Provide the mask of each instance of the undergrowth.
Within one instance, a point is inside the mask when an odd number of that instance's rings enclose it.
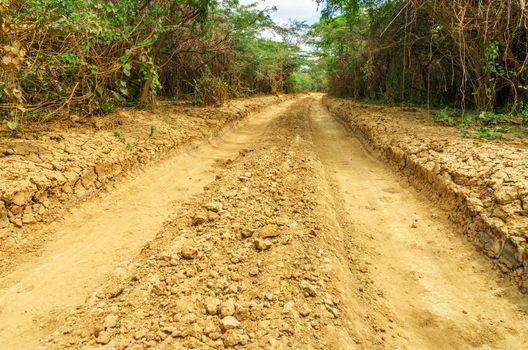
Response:
[[[461,110],[446,108],[437,112],[432,115],[433,122],[450,127],[455,127],[459,129],[461,137],[466,138],[475,138],[489,141],[493,140],[514,141],[518,140],[523,144],[528,144],[528,109],[523,106],[520,108],[513,106],[508,113],[498,113],[489,111],[464,113]]]

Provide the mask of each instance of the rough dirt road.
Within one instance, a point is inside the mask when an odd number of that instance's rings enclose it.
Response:
[[[0,293],[0,343],[10,349],[32,349],[39,343],[46,348],[161,349],[195,348],[200,349],[246,348],[254,349],[527,349],[527,300],[491,270],[490,263],[462,238],[439,212],[369,154],[326,111],[318,94],[299,101],[290,101],[267,110],[213,146],[207,146],[151,169],[107,196],[82,206],[79,211],[53,227],[57,231],[42,257],[20,267],[3,281]]]
[[[192,151],[161,163],[117,187],[114,191],[75,210],[63,220],[50,227],[50,242],[40,257],[20,266],[17,270],[0,281],[0,343],[4,349],[35,348],[44,333],[60,324],[69,310],[82,303],[111,273],[131,260],[156,234],[174,210],[174,206],[202,190],[205,185],[213,180],[215,162],[232,157],[249,142],[259,138],[269,121],[286,109],[292,102],[287,101],[256,115],[240,127]]]
[[[332,186],[338,212],[349,235],[345,241],[349,255],[354,263],[380,291],[384,302],[396,315],[395,324],[402,336],[408,340],[408,347],[412,349],[464,349],[468,348],[519,349],[527,348],[528,343],[524,335],[528,327],[525,314],[527,303],[513,285],[497,283],[499,274],[491,272],[491,264],[447,224],[446,216],[427,203],[427,198],[417,196],[415,192],[365,152],[358,140],[346,135],[342,126],[335,121],[318,101],[312,109],[315,135],[314,139],[328,179]]]

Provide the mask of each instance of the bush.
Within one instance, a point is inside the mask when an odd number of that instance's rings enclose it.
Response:
[[[222,105],[229,97],[229,90],[228,85],[222,78],[212,75],[210,71],[206,71],[201,78],[194,80],[194,85],[195,95],[202,105],[207,106],[211,105],[218,106]]]

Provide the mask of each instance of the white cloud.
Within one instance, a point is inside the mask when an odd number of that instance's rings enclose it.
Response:
[[[279,20],[286,21],[290,19],[312,21],[310,22],[316,21],[319,14],[317,4],[314,0],[240,0],[241,4],[245,5],[253,3],[258,3],[258,8],[261,9],[268,7],[269,8],[276,6],[278,10],[271,15],[278,22]]]

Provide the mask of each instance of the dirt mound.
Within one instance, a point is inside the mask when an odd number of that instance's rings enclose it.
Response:
[[[488,142],[461,138],[456,130],[434,125],[425,115],[424,111],[404,112],[396,108],[362,105],[349,101],[325,97],[325,104],[364,144],[402,172],[419,188],[425,191],[445,209],[450,212],[450,219],[467,234],[468,238],[481,247],[487,255],[495,259],[499,267],[504,271],[509,273],[524,292],[528,292],[528,273],[524,270],[528,263],[528,213],[526,209],[528,202],[528,147],[504,142]]]

